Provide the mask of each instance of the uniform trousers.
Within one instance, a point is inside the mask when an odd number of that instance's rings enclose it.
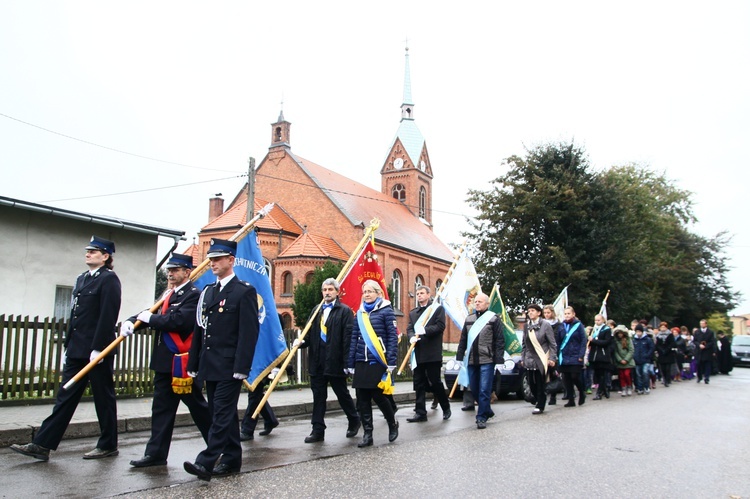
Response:
[[[233,469],[240,469],[242,462],[242,451],[237,407],[242,384],[241,380],[231,379],[233,380],[211,381],[205,381],[208,398],[208,405],[212,420],[208,435],[207,448],[197,456],[196,463],[205,467],[208,472],[212,471],[217,461],[221,455],[221,463],[226,465]]]
[[[444,412],[450,410],[450,403],[442,382],[440,377],[440,373],[442,362],[430,362],[418,363],[413,372],[413,383],[416,394],[415,413],[419,417],[427,415],[426,406],[426,393],[429,386]]]
[[[74,385],[68,389],[62,387],[89,363],[89,359],[67,359],[64,366],[62,381],[56,397],[55,405],[51,415],[45,419],[33,440],[34,444],[53,450],[57,449],[81,399],[90,381],[101,434],[96,446],[101,449],[108,450],[116,450],[118,445],[117,422],[117,413],[113,373],[114,356],[110,355],[94,367]]]
[[[248,406],[241,423],[241,432],[249,435],[253,434],[257,425],[258,419],[252,417],[264,395],[264,388],[267,384],[267,381],[263,381],[256,386],[255,390],[248,392]],[[260,416],[264,419],[264,428],[272,428],[278,425],[278,420],[268,400],[263,406],[260,412]]]
[[[528,369],[525,371],[531,392],[533,393],[536,399],[536,403],[535,407],[543,411],[546,405],[546,392],[545,392],[547,376],[544,371],[535,369]]]
[[[208,434],[211,423],[211,418],[206,400],[201,392],[202,384],[194,379],[191,393],[181,394],[175,393],[172,388],[172,373],[166,373],[156,372],[154,378],[154,391],[152,407],[151,436],[146,446],[145,455],[160,459],[167,459],[171,443],[176,415],[181,400],[188,408],[192,418],[205,441],[208,442]]]
[[[332,388],[342,409],[346,415],[350,424],[358,422],[360,419],[354,402],[349,391],[345,377],[319,375],[311,376],[310,377],[310,386],[313,396],[313,406],[311,422],[313,433],[323,433],[326,428],[324,417],[326,412],[328,389],[327,391],[328,384]]]

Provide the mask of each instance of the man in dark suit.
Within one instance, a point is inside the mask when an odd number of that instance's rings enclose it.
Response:
[[[300,344],[300,348],[308,348],[308,362],[310,378],[310,386],[313,394],[312,433],[304,439],[305,443],[312,443],[324,440],[326,426],[324,420],[326,410],[328,387],[330,385],[337,397],[339,404],[348,418],[347,438],[356,436],[361,426],[360,419],[348,388],[346,379],[347,375],[346,365],[350,348],[353,313],[351,309],[337,299],[340,287],[335,278],[328,278],[322,284],[323,303],[310,328],[307,338]]]
[[[430,288],[426,286],[418,286],[416,293],[417,307],[409,311],[409,324],[407,328],[407,333],[410,343],[415,344],[414,351],[416,366],[413,371],[413,382],[416,395],[415,416],[406,420],[411,423],[428,421],[425,400],[428,383],[436,399],[442,408],[444,420],[450,419],[451,415],[450,404],[441,379],[443,336],[445,328],[445,312],[442,306],[437,306],[431,316],[425,321],[421,319],[424,312],[433,303],[430,294]]]
[[[96,365],[74,385],[68,389],[62,387],[85,367],[116,339],[116,325],[121,302],[121,284],[113,269],[114,242],[93,236],[86,250],[85,260],[89,270],[78,276],[73,292],[74,300],[67,334],[64,342],[66,357],[61,384],[52,413],[44,422],[31,443],[11,446],[13,451],[45,461],[49,460],[49,449],[56,450],[84,392],[90,381],[101,432],[96,448],[84,455],[83,459],[96,459],[118,455],[117,415],[113,373],[114,350]]]
[[[709,381],[715,354],[716,339],[713,331],[707,325],[707,321],[703,318],[700,322],[700,328],[694,335],[694,343],[698,348],[695,354],[697,361],[697,381],[699,384],[702,378],[705,384],[709,384]]]
[[[202,292],[198,305],[200,316],[198,323],[199,328],[193,339],[189,357],[188,374],[205,382],[212,421],[208,435],[207,448],[198,455],[194,463],[188,461],[184,462],[184,470],[207,482],[212,476],[223,476],[239,472],[242,462],[242,452],[237,407],[243,380],[247,378],[250,371],[259,332],[258,301],[256,290],[252,285],[237,278],[233,271],[237,242],[211,238],[208,256],[213,274],[218,278],[216,284],[207,286]]]
[[[154,315],[147,310],[123,323],[120,334],[127,337],[132,334],[137,319],[155,331],[150,367],[155,373],[152,409],[151,436],[147,444],[144,456],[140,459],[129,461],[132,467],[145,467],[166,465],[177,411],[181,400],[188,408],[192,418],[204,439],[208,442],[208,432],[211,422],[208,405],[201,392],[202,384],[187,376],[185,370],[195,325],[196,309],[200,292],[189,279],[193,264],[191,256],[173,253],[166,265],[169,288],[165,294],[162,306]]]

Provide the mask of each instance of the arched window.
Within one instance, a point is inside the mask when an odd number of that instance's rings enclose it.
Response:
[[[288,296],[293,294],[293,278],[292,273],[287,271],[282,276],[282,295],[286,295]]]
[[[393,186],[392,191],[392,197],[397,200],[401,202],[405,202],[406,198],[405,188],[403,184],[397,184]]]
[[[420,187],[419,194],[419,217],[426,220],[426,190],[424,187]]]
[[[275,132],[275,142],[280,142],[282,138],[282,131],[281,127],[276,127]]]
[[[438,279],[435,284],[435,288],[433,291],[433,293],[437,293],[441,286],[443,282],[441,279]]]
[[[265,258],[264,259],[264,265],[267,275],[268,279],[273,283],[271,276],[272,276],[272,265],[270,261]]]
[[[314,272],[308,272],[305,276],[305,284],[310,284],[312,281],[314,276]]]
[[[424,285],[424,279],[421,275],[417,275],[415,279],[414,288],[414,290],[415,294],[416,292],[420,286]]]
[[[401,289],[402,279],[401,274],[398,270],[394,270],[392,274],[392,278],[391,287],[393,292],[390,298],[392,304],[394,308],[400,310],[401,308]]]

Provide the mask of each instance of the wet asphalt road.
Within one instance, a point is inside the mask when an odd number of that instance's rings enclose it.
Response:
[[[398,414],[401,425],[400,439],[388,444],[385,420],[376,416],[375,447],[357,449],[358,439],[345,439],[346,420],[340,412],[329,416],[325,443],[303,444],[303,440],[310,430],[308,419],[285,420],[270,436],[243,443],[245,450],[242,474],[202,483],[182,470],[182,461],[192,460],[204,444],[195,430],[176,433],[167,467],[133,470],[127,462],[142,455],[148,433],[125,434],[120,441],[120,457],[98,461],[84,461],[79,457],[93,446],[95,439],[66,440],[47,464],[1,449],[2,497],[86,497],[123,495],[127,497],[452,497],[469,496],[490,497],[750,497],[750,474],[745,463],[750,452],[750,369],[735,369],[731,376],[716,376],[708,386],[686,381],[654,390],[650,396],[621,397],[613,392],[612,400],[588,401],[578,408],[550,407],[542,416],[531,416],[531,405],[514,400],[503,400],[492,404],[497,415],[485,431],[475,429],[472,413],[460,411],[460,403],[453,402],[453,417],[444,423],[439,410],[431,412],[429,423],[406,424],[411,407],[402,406]]]

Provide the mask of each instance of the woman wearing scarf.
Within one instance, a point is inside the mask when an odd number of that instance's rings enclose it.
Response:
[[[395,316],[390,302],[384,299],[382,289],[376,280],[366,280],[362,287],[362,304],[357,312],[352,331],[348,366],[353,372],[352,387],[356,389],[357,407],[364,431],[363,438],[358,447],[365,447],[373,444],[373,427],[372,400],[377,404],[388,423],[389,431],[389,441],[393,442],[398,436],[398,423],[395,418],[395,413],[386,395],[393,392],[391,374],[397,363],[397,332]]]
[[[612,351],[614,347],[614,341],[611,328],[606,324],[603,316],[598,313],[595,317],[595,325],[590,336],[589,341],[590,346],[589,361],[590,365],[594,368],[594,383],[598,384],[597,393],[593,400],[600,400],[603,396],[609,399],[610,395],[610,390],[608,384],[610,374],[613,368],[612,359]]]
[[[543,319],[550,324],[555,339],[559,337],[558,329],[561,327],[561,323],[557,318],[555,310],[553,305],[549,304],[543,307]],[[548,369],[550,381],[560,375],[557,370],[556,366],[553,366]],[[550,393],[548,405],[556,405],[556,397],[557,393]],[[571,398],[566,396],[566,400]],[[556,342],[556,348],[559,346]]]
[[[583,362],[587,345],[587,337],[582,323],[576,318],[575,311],[572,307],[566,307],[564,313],[564,320],[557,330],[558,358],[558,371],[562,373],[566,393],[571,396],[564,407],[575,407],[575,400],[573,386],[579,389],[579,405],[583,405],[586,398],[582,375]]]

